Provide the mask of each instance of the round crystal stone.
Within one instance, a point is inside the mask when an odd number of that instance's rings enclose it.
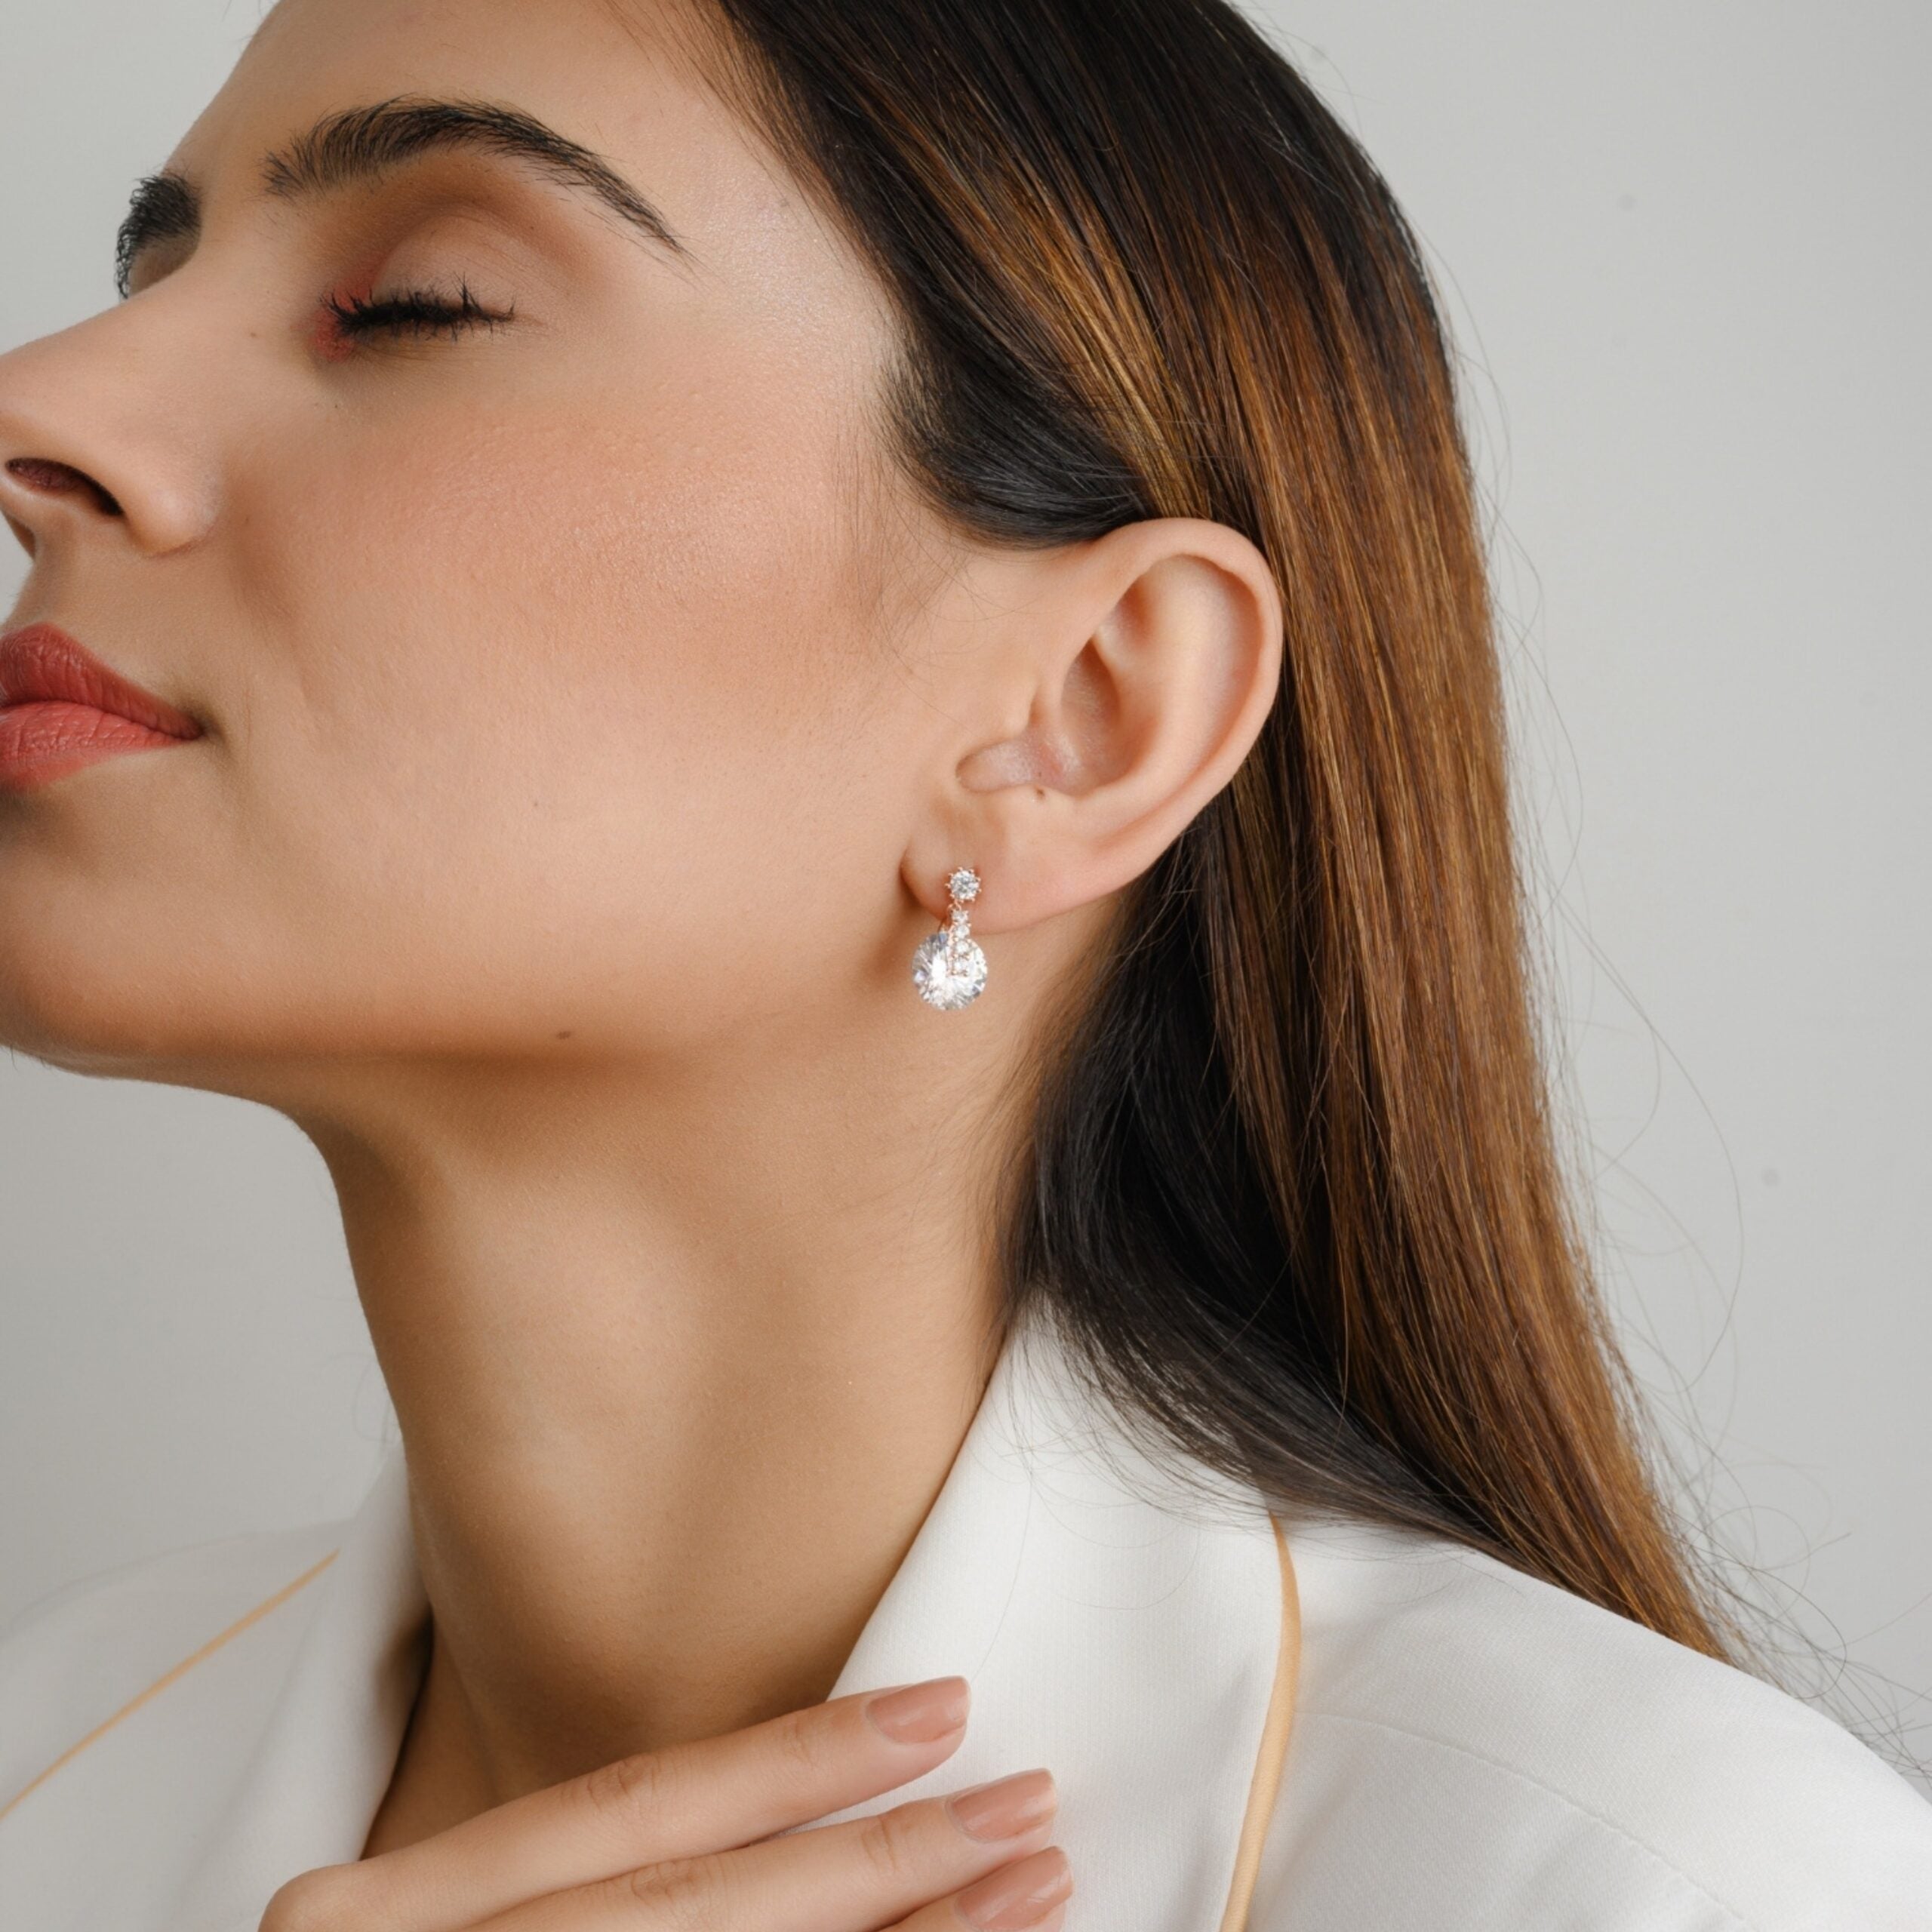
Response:
[[[921,997],[937,1009],[955,1010],[970,1004],[983,991],[987,977],[987,961],[980,946],[969,939],[952,947],[956,956],[950,969],[948,961],[949,932],[943,928],[930,935],[915,952],[912,971],[913,981]]]
[[[952,874],[948,879],[949,891],[955,900],[961,903],[968,903],[977,897],[980,888],[980,883],[976,873],[969,869],[961,868]]]

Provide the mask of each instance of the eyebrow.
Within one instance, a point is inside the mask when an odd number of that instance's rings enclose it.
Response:
[[[468,149],[529,163],[567,186],[587,192],[659,245],[681,254],[688,251],[660,212],[600,156],[515,106],[498,102],[399,96],[325,115],[285,149],[269,152],[260,165],[263,192],[287,201],[308,198],[371,179],[431,152]],[[202,216],[201,192],[186,176],[165,169],[138,182],[115,238],[115,285],[122,297],[128,294],[133,267],[141,251],[154,242],[198,234]]]

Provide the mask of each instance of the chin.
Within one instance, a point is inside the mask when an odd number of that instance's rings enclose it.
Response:
[[[233,1046],[222,1023],[220,993],[192,959],[168,963],[100,931],[64,941],[57,921],[11,921],[0,915],[0,1044],[69,1071],[109,1076],[155,1077],[168,1069],[186,1072],[195,1062]]]

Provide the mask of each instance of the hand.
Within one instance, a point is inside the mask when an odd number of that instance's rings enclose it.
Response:
[[[964,1734],[967,1681],[955,1677],[839,1698],[710,1739],[632,1756],[503,1804],[420,1841],[365,1860],[321,1867],[290,1880],[271,1899],[259,1932],[1057,1932],[1072,1885],[1064,1853],[1048,1844],[1057,1799],[1050,1773],[1041,1769],[948,1796],[908,1801],[875,1817],[792,1830],[918,1776],[946,1759]]]

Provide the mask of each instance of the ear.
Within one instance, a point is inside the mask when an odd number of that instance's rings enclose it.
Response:
[[[992,663],[946,707],[964,729],[951,743],[902,867],[909,889],[934,917],[944,916],[948,875],[962,864],[979,872],[983,888],[971,910],[976,931],[1014,931],[1112,894],[1144,872],[1230,779],[1257,737],[1281,681],[1283,622],[1278,589],[1263,552],[1229,525],[1178,517],[1137,521],[1091,542],[1046,553],[1009,554],[1001,565],[1032,580],[1003,605],[1020,613]],[[1010,721],[976,732],[973,721],[991,716]]]

